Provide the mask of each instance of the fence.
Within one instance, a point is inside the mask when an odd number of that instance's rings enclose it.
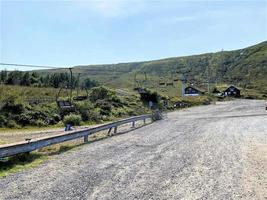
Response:
[[[111,134],[113,128],[113,133],[117,133],[117,130],[118,126],[129,123],[132,123],[132,127],[135,127],[135,122],[141,120],[145,123],[148,118],[152,119],[152,115],[140,115],[142,116],[138,116],[125,119],[114,122],[101,125],[91,128],[75,131],[67,132],[62,134],[58,134],[51,136],[44,137],[35,139],[29,139],[26,141],[10,144],[4,145],[0,145],[0,158],[2,158],[12,156],[17,154],[29,152],[54,144],[56,144],[84,137],[84,143],[88,142],[88,136],[95,133],[100,132],[98,131],[108,130],[108,133]]]

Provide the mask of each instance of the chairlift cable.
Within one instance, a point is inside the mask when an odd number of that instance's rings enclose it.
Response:
[[[49,66],[39,65],[31,65],[25,64],[9,63],[0,63],[0,65],[7,66],[12,66],[25,67],[38,68],[42,68],[57,69],[68,69],[70,68],[62,67]]]

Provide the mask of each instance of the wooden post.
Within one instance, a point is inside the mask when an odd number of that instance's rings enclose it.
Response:
[[[84,137],[84,143],[88,143],[88,135],[87,135],[85,136]]]

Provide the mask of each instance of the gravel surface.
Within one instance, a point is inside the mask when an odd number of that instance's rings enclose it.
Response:
[[[55,156],[55,159],[46,162],[37,168],[18,173],[0,179],[0,199],[73,199],[128,199],[249,199],[267,199],[267,113],[264,107],[264,101],[248,100],[238,100],[227,102],[222,102],[215,105],[196,107],[168,114],[165,119],[130,132],[85,145],[80,148]]]

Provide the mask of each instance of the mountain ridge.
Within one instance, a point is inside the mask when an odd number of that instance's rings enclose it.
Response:
[[[93,65],[83,65],[75,66],[74,69],[75,73],[81,73],[81,78],[85,78],[88,77],[96,80],[105,85],[115,88],[133,88],[137,86],[150,88],[159,91],[167,90],[170,91],[176,91],[169,87],[159,89],[159,82],[173,82],[174,79],[180,79],[183,77],[188,80],[188,84],[193,84],[201,88],[206,88],[204,82],[208,81],[214,84],[215,86],[225,84],[238,86],[245,89],[251,90],[262,95],[267,95],[267,83],[266,79],[267,75],[267,41],[260,42],[261,43],[237,50],[223,51],[186,56],[166,58],[157,60],[113,64]],[[181,85],[181,83],[174,84],[178,89]],[[147,77],[147,81],[145,78],[145,73]]]

